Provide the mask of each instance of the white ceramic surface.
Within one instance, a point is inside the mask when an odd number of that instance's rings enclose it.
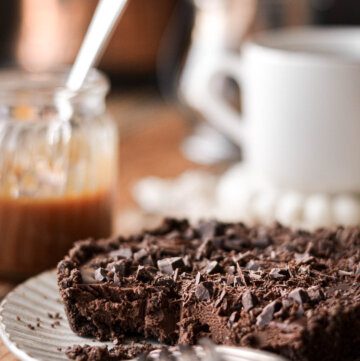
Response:
[[[77,336],[70,329],[59,296],[55,271],[48,271],[30,279],[19,286],[6,297],[0,307],[0,336],[7,347],[22,361],[53,361],[68,360],[64,352],[67,346],[72,346],[76,344],[102,345],[106,344],[112,347],[112,343],[99,342]],[[217,350],[222,356],[225,361],[286,361],[281,358],[271,354],[255,350],[233,347],[217,346]],[[48,312],[52,314],[59,312],[61,318],[59,326],[50,327],[55,320],[49,317]],[[36,327],[38,317],[40,321],[40,327]],[[29,329],[28,324],[34,326],[34,330]],[[157,352],[155,351],[151,354],[156,357]]]
[[[357,138],[360,133],[360,43],[360,28],[304,28],[278,30],[260,34],[242,48],[242,55],[225,53],[216,56],[213,64],[207,68],[208,79],[201,81],[191,95],[198,107],[215,126],[243,147],[245,160],[256,171],[278,186],[301,191],[342,193],[347,192],[360,192],[360,143]],[[227,74],[240,84],[243,115],[239,115],[217,95],[211,92],[214,76],[220,73]]]
[[[68,360],[64,352],[66,347],[76,344],[85,344],[96,345],[104,344],[79,337],[72,332],[69,327],[60,298],[58,291],[55,271],[49,271],[41,274],[27,281],[19,286],[5,298],[0,307],[0,336],[5,344],[20,360],[29,361],[40,360],[45,361]],[[48,313],[54,314],[59,311],[60,317],[60,326],[50,327],[55,320],[50,318]],[[36,328],[32,331],[27,324],[33,325]],[[36,327],[38,317],[40,320],[40,327]],[[20,316],[20,321],[16,318]]]

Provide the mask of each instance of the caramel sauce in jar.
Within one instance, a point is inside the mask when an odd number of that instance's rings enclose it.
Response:
[[[115,125],[107,115],[104,101],[108,88],[108,83],[102,74],[96,71],[91,72],[83,89],[78,93],[67,94],[61,87],[67,73],[61,72],[37,75],[16,71],[5,73],[0,72],[0,279],[19,280],[44,270],[56,267],[58,261],[64,257],[75,241],[91,237],[96,238],[110,237],[112,230],[112,224],[115,186],[117,171],[117,130]],[[59,91],[63,92],[60,103],[57,99]]]
[[[91,237],[100,238],[110,236],[112,229],[112,201],[113,197],[109,189],[91,194],[84,194],[72,197],[41,199],[22,199],[16,200],[9,198],[0,198],[0,228],[1,232],[0,249],[0,277],[21,279],[46,269],[56,266],[57,262],[67,253],[75,241]]]

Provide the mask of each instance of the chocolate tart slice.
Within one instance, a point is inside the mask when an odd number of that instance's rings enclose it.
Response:
[[[166,219],[159,228],[126,238],[120,237],[108,240],[88,240],[78,242],[58,266],[58,282],[62,299],[71,328],[78,335],[95,337],[100,340],[120,339],[132,335],[141,336],[169,344],[194,344],[202,337],[208,337],[217,343],[253,347],[274,352],[294,360],[338,360],[360,351],[360,228],[348,228],[322,229],[315,232],[293,231],[278,224],[271,227],[248,227],[241,223],[231,224],[209,221],[192,228],[186,220]]]

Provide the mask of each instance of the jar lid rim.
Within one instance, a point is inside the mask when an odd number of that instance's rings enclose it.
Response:
[[[100,71],[96,69],[91,69],[82,88],[77,91],[72,91],[66,88],[65,84],[70,68],[66,67],[44,72],[33,72],[18,68],[11,68],[0,70],[0,100],[6,98],[19,96],[21,94],[30,94],[30,98],[39,96],[52,97],[60,92],[67,95],[65,96],[70,99],[86,96],[94,93],[105,96],[109,90],[110,84],[108,78]]]

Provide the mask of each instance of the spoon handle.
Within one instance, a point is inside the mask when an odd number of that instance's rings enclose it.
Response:
[[[81,87],[85,79],[88,72],[98,58],[108,39],[110,34],[113,29],[115,24],[124,8],[128,0],[100,0],[98,4],[93,17],[73,66],[68,77],[66,84],[67,88],[73,91],[79,90]]]

